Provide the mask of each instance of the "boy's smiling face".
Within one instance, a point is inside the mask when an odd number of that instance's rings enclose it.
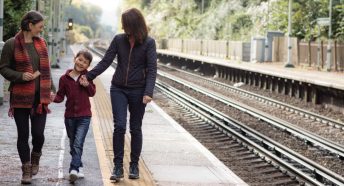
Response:
[[[81,72],[85,70],[89,67],[90,63],[91,62],[87,59],[81,54],[79,56],[74,59],[74,64],[75,62],[74,69],[75,70],[78,72]]]

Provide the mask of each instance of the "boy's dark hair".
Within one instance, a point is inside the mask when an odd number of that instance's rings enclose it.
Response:
[[[82,50],[81,50],[77,53],[75,58],[80,57],[78,56],[83,55],[89,62],[89,64],[91,64],[93,57],[92,55],[88,50],[84,49]]]
[[[21,30],[26,31],[30,31],[29,26],[30,22],[31,23],[34,25],[44,20],[43,16],[40,12],[33,10],[32,10],[28,12],[22,17],[21,22]]]
[[[142,14],[139,10],[135,8],[132,8],[127,10],[122,14],[121,19],[122,25],[124,30],[126,34],[133,35],[136,41],[140,42],[138,43],[143,43],[143,42],[146,38],[148,34],[148,31],[145,20]]]

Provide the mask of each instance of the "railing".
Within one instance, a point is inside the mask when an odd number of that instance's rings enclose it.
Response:
[[[261,50],[252,50],[251,44],[257,44],[254,42],[230,41],[222,40],[211,40],[189,39],[173,39],[161,40],[163,41],[158,43],[160,44],[159,48],[179,52],[190,54],[206,56],[239,61],[243,61],[247,62],[251,61],[251,56],[256,56],[262,50],[265,54],[260,55],[268,55],[268,52],[272,58],[271,62],[285,62],[287,59],[287,37],[274,37],[272,42],[271,51],[266,51],[266,48]],[[320,69],[326,68],[326,63],[327,43],[321,41],[321,45],[318,58],[318,42],[301,42],[296,38],[292,38],[292,63],[295,65]],[[332,48],[332,57],[331,70],[336,71],[344,71],[344,44],[334,41]],[[266,47],[265,44],[255,47]]]
[[[170,39],[162,41],[166,43],[160,45],[160,49],[167,49],[172,51],[198,55],[213,57],[217,57],[225,59],[245,61],[250,61],[250,42],[233,41],[219,40],[208,40],[186,39]]]

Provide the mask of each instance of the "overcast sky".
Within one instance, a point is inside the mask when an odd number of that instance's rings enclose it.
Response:
[[[122,0],[83,0],[87,3],[91,3],[100,7],[102,7],[101,8],[103,12],[101,20],[103,24],[109,25],[113,27],[113,29],[117,28],[118,24],[117,25],[119,12],[118,11],[122,10],[118,7],[121,5]]]

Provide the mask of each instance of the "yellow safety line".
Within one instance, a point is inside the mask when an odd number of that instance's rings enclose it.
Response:
[[[92,113],[93,113],[92,120],[92,124],[93,134],[96,146],[98,157],[100,167],[103,183],[105,186],[112,185],[112,184],[109,179],[111,174],[108,160],[107,155],[106,157],[104,146],[99,124],[100,124],[95,108],[94,100],[92,97],[91,101]]]

